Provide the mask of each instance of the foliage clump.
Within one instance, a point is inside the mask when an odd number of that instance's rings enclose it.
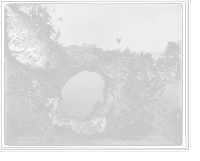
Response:
[[[108,62],[116,58],[119,53],[119,51],[115,50],[111,51],[111,50],[104,51],[100,48],[98,48],[95,46],[93,47],[92,48],[92,52],[93,54],[98,56],[100,62]]]
[[[130,57],[132,58],[130,62],[131,62],[130,71],[131,71],[131,75],[128,77],[130,77],[129,81],[130,79],[130,89],[127,91],[135,91],[140,89],[140,83],[147,77],[147,73],[144,68],[144,63],[151,65],[153,64],[153,58],[152,58],[150,53],[145,53],[147,54],[142,53],[138,54],[133,53],[131,54],[127,52],[126,51],[126,56]]]
[[[134,80],[134,81],[130,83],[130,89],[131,91],[135,91],[139,85],[142,80],[146,78],[147,74],[144,68],[144,64],[146,64],[153,65],[154,61],[154,60],[151,53],[146,53],[142,52],[139,54],[137,54],[134,52],[131,53],[131,50],[127,47],[122,54],[123,56],[131,58],[131,63],[130,67],[131,73],[130,80]],[[134,78],[134,74],[135,75],[137,79]]]
[[[146,78],[147,74],[144,68],[144,63],[151,65],[153,65],[154,60],[151,53],[146,53],[142,52],[139,54],[134,53],[136,52],[131,53],[131,50],[127,47],[121,54],[121,52],[117,50],[109,51],[111,50],[104,51],[100,48],[98,48],[94,46],[92,49],[93,54],[98,56],[100,62],[110,62],[110,61],[115,59],[119,56],[123,56],[131,58],[130,60],[131,64],[130,65],[131,71],[130,80],[135,80],[131,82],[130,83],[130,91],[135,91],[141,81]],[[134,78],[136,75],[136,79]]]
[[[34,69],[43,69],[45,70],[49,68],[55,68],[57,65],[59,60],[59,56],[61,56],[61,46],[59,45],[57,40],[59,36],[59,32],[54,29],[50,22],[50,15],[47,11],[46,7],[42,5],[38,4],[11,4],[6,6],[5,10],[6,12],[7,19],[6,23],[7,31],[6,37],[8,50],[12,56],[23,64],[27,65]]]

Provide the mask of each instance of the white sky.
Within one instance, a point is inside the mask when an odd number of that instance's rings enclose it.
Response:
[[[128,46],[132,51],[163,52],[167,44],[167,41],[174,41],[181,40],[181,36],[182,20],[181,21],[182,13],[182,6],[177,4],[170,5],[158,4],[110,4],[70,4],[66,5],[62,4],[54,5],[55,11],[53,15],[54,24],[59,28],[61,32],[61,36],[58,40],[66,46],[75,44],[80,45],[84,43],[89,44],[95,44],[99,47],[105,49],[117,49],[119,45],[115,42],[117,37],[121,37],[122,39],[121,45],[124,50]],[[63,21],[57,21],[58,17],[63,17]]]

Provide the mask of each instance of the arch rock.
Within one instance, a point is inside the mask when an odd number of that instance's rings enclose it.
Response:
[[[54,113],[59,113],[61,109],[55,107],[54,101],[57,102],[56,106],[58,107],[62,100],[61,90],[68,80],[78,73],[85,70],[95,72],[101,75],[109,92],[115,97],[112,109],[108,112],[108,118],[116,124],[123,118],[128,120],[130,126],[136,129],[139,128],[147,135],[163,136],[172,141],[175,142],[181,143],[181,137],[182,133],[181,129],[182,125],[181,94],[176,90],[178,86],[181,87],[180,81],[174,81],[173,83],[171,77],[169,82],[167,81],[160,76],[158,72],[154,70],[151,66],[145,65],[147,76],[144,80],[139,91],[135,92],[129,89],[136,84],[136,75],[131,69],[131,58],[116,55],[114,59],[108,59],[105,61],[101,61],[97,53],[93,50],[93,46],[87,45],[80,46],[74,45],[63,49],[63,56],[59,59],[59,63],[56,69],[48,69],[34,68],[34,69],[20,63],[7,54],[10,51],[6,51],[5,56],[5,119],[6,124],[14,124],[18,126],[23,126],[35,132],[33,133],[42,134],[43,136],[55,135],[50,124],[51,120],[48,114],[54,110]],[[8,144],[12,142],[8,134],[6,140]],[[9,126],[8,127],[5,131],[9,133]],[[166,73],[161,73],[161,75],[166,76]]]
[[[135,75],[130,71],[131,59],[121,56],[117,55],[114,59],[107,57],[105,61],[100,61],[98,55],[93,51],[93,46],[87,45],[80,46],[74,45],[67,48],[63,49],[64,57],[60,61],[59,67],[55,70],[51,70],[51,81],[53,85],[61,91],[61,90],[68,80],[78,73],[85,70],[95,72],[101,76],[105,83],[105,85],[108,90],[115,98],[114,102],[113,107],[109,113],[109,117],[112,121],[117,122],[119,116],[126,111],[128,112],[128,106],[127,97],[129,94],[130,83],[131,81],[133,86]]]

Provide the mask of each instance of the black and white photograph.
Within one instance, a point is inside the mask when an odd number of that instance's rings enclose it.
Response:
[[[130,2],[42,2],[2,2],[2,32],[3,36],[2,47],[2,107],[1,111],[2,121],[2,133],[1,148],[38,148],[42,147],[51,149],[55,148],[60,149],[124,149],[173,148],[187,149],[189,132],[188,125],[189,110],[188,97],[188,62],[189,52],[188,47],[187,4],[182,2],[172,3],[156,2],[152,3],[136,2]]]

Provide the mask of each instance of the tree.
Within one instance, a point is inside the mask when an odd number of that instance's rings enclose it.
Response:
[[[119,45],[119,51],[121,51],[120,45],[121,41],[121,36],[120,38],[116,38],[116,41]]]
[[[143,62],[144,63],[151,65],[153,65],[154,58],[153,60],[152,55],[151,53],[146,53],[142,52],[137,56],[136,60],[137,59]]]
[[[163,55],[166,58],[161,58],[156,61],[156,69],[159,70],[165,71],[167,73],[173,77],[177,78],[178,80],[179,78],[179,73],[180,75],[179,70],[179,47],[177,43],[173,42],[168,42],[168,43]]]
[[[164,56],[167,56],[165,57],[172,55],[173,56],[179,53],[179,48],[177,43],[173,42],[168,42],[167,46],[164,52]]]
[[[130,56],[131,52],[131,51],[128,47],[123,51],[123,55],[128,56]]]

